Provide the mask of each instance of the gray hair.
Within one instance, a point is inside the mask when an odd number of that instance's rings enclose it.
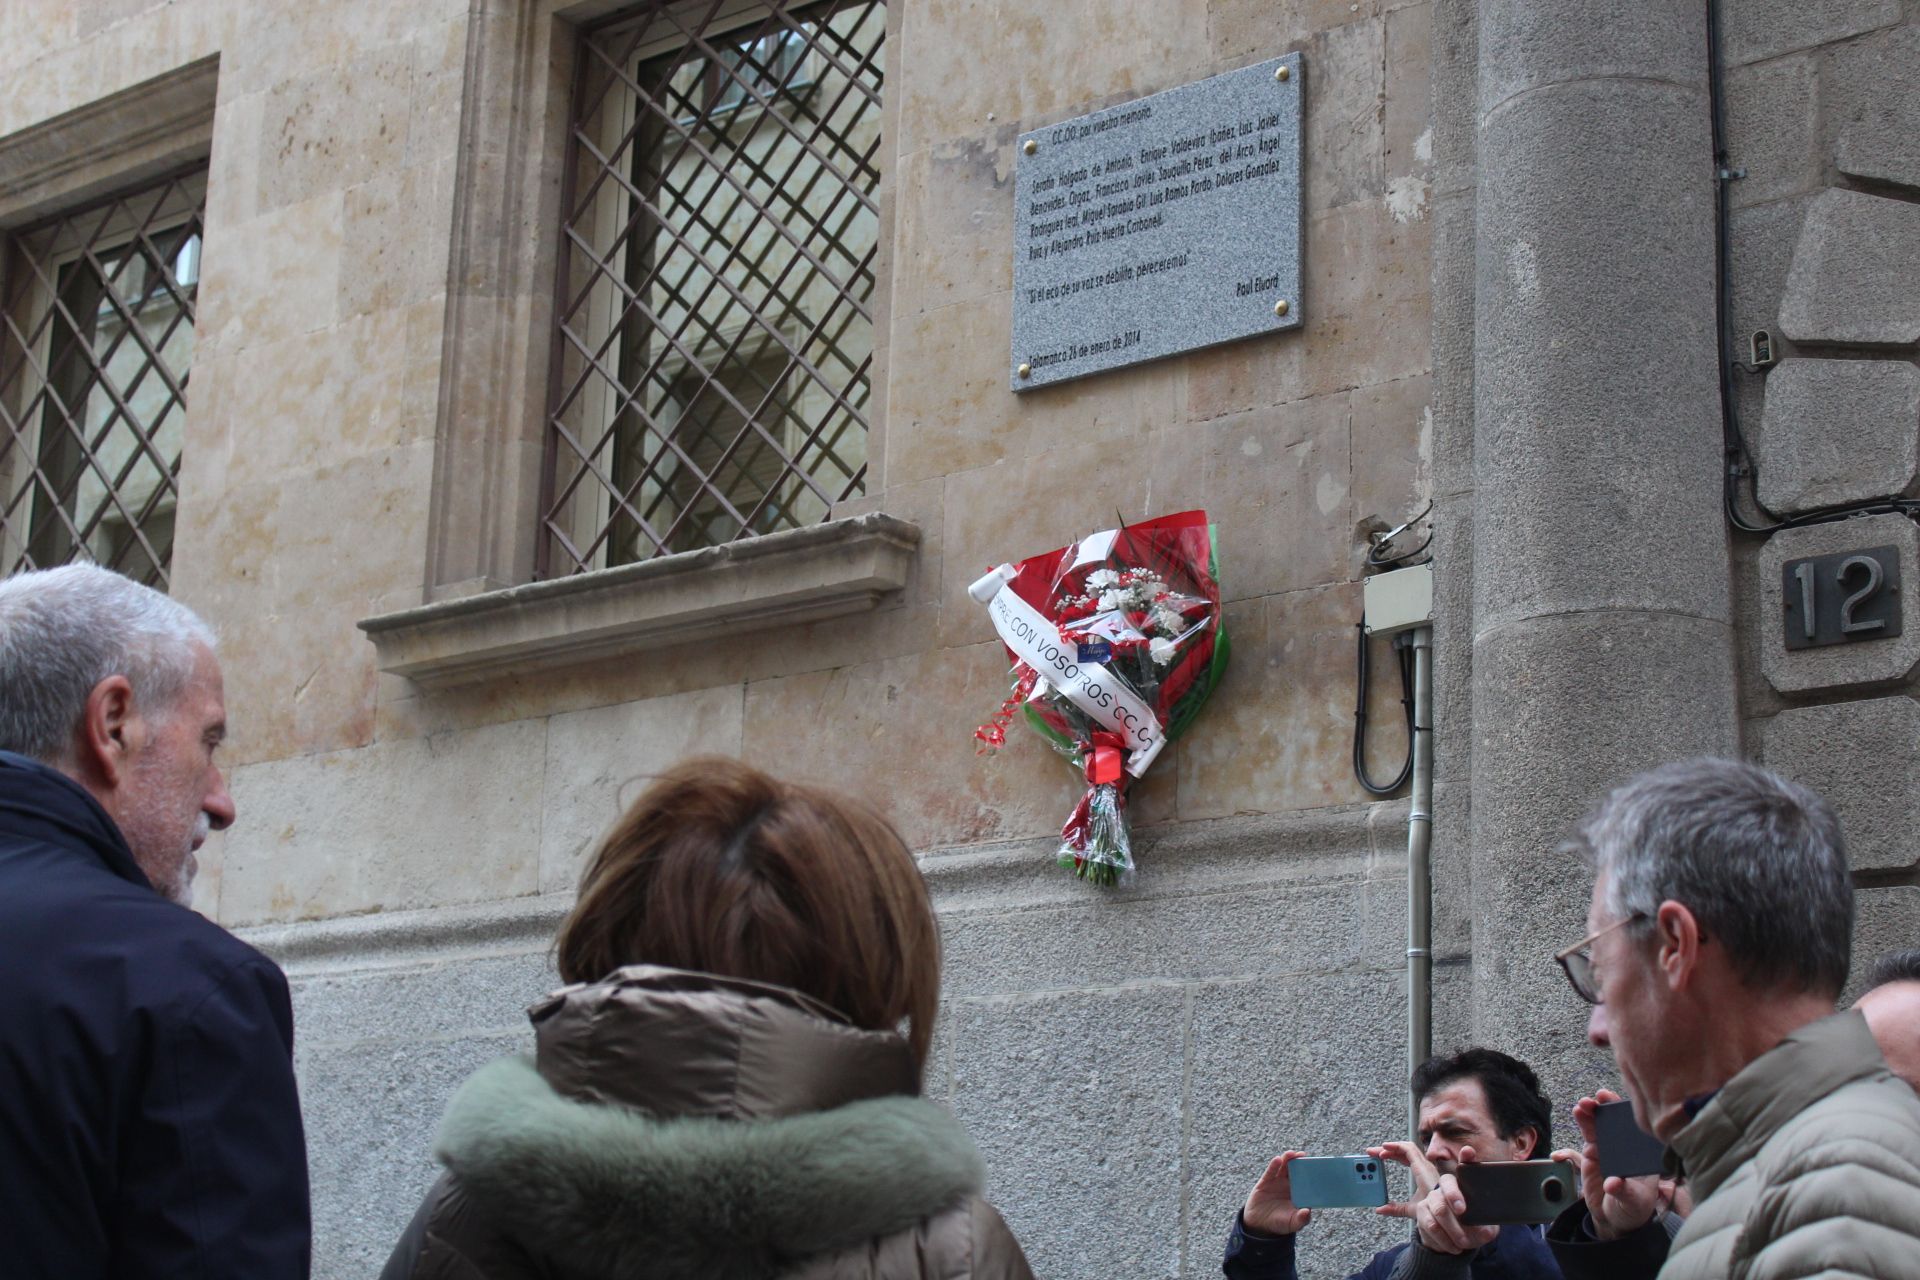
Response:
[[[19,573],[0,581],[0,748],[49,763],[63,762],[92,689],[114,674],[128,678],[138,705],[147,716],[163,715],[192,678],[196,643],[213,647],[215,634],[195,613],[166,595],[94,564],[74,564],[51,569]]]
[[[1920,949],[1905,949],[1886,953],[1878,957],[1869,969],[1862,987],[1862,991],[1897,982],[1920,982]]]
[[[1604,906],[1617,919],[1654,915],[1664,900],[1680,901],[1694,913],[1704,933],[1722,944],[1742,981],[1755,991],[1788,988],[1837,997],[1848,977],[1855,906],[1853,886],[1840,827],[1828,804],[1814,792],[1755,765],[1723,759],[1695,759],[1665,765],[1637,775],[1613,790],[1583,824],[1576,842],[1606,881]]]

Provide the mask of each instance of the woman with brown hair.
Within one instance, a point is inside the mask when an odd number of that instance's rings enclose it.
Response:
[[[939,935],[925,886],[900,836],[873,810],[831,792],[780,782],[737,761],[713,758],[686,761],[656,780],[602,840],[556,943],[563,988],[532,1008],[536,1057],[497,1061],[469,1078],[450,1102],[435,1149],[447,1171],[429,1193],[383,1271],[382,1280],[657,1277],[661,1280],[792,1277],[796,1280],[1032,1280],[1022,1251],[996,1212],[980,1198],[982,1161],[952,1116],[918,1096],[939,995]]]

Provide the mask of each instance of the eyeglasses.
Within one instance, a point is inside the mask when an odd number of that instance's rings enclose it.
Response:
[[[1591,946],[1598,938],[1627,925],[1649,918],[1646,912],[1636,912],[1595,932],[1557,953],[1553,958],[1563,970],[1577,996],[1589,1005],[1599,1005],[1603,1002],[1595,980],[1592,967]]]

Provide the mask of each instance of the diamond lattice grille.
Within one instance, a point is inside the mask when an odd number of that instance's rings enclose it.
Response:
[[[168,584],[202,237],[206,172],[201,167],[8,236],[0,260],[0,539],[7,572],[91,559],[163,590]]]
[[[823,520],[834,503],[864,491],[870,394],[884,0],[769,3],[742,13],[738,0],[659,4],[581,39],[562,235],[541,573],[559,575],[703,547]]]

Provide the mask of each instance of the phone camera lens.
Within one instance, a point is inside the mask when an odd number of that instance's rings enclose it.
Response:
[[[1357,1173],[1365,1173],[1367,1170],[1367,1165],[1363,1162],[1357,1162],[1355,1167]]]
[[[1565,1190],[1562,1181],[1557,1178],[1549,1178],[1542,1183],[1542,1195],[1547,1202],[1557,1204],[1562,1200]]]
[[[1377,1171],[1377,1164],[1370,1161],[1367,1165],[1367,1172],[1373,1172]]]

